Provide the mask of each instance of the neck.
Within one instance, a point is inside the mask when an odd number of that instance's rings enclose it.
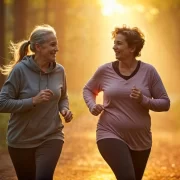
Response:
[[[49,65],[49,62],[43,62],[45,61],[41,59],[36,56],[35,56],[34,60],[37,64],[41,70],[46,71]]]
[[[135,58],[131,58],[124,61],[120,61],[119,63],[119,66],[120,68],[131,69],[135,67],[136,67],[137,63],[137,60]]]

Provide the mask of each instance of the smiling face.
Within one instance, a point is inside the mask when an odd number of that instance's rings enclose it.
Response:
[[[36,48],[37,50],[37,52],[40,58],[44,60],[46,62],[52,62],[56,60],[56,54],[58,51],[58,46],[57,37],[53,34],[55,33],[50,33],[46,35],[45,38],[45,42],[42,44],[37,44]]]
[[[119,33],[119,34],[116,35],[114,39],[114,44],[113,48],[115,53],[116,59],[120,61],[123,61],[131,57],[134,57],[133,53],[135,48],[129,47],[128,42],[127,44],[126,38],[125,36]]]

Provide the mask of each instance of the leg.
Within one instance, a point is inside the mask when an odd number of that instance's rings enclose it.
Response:
[[[134,151],[130,150],[132,159],[133,161],[134,171],[135,169],[136,180],[141,180],[143,176],[144,172],[149,156],[151,149],[147,149],[149,150],[139,151]]]
[[[56,165],[60,156],[62,150],[63,142],[62,140],[50,140],[48,141],[47,141],[38,147],[37,146],[36,153],[36,180],[53,180],[53,176]]]
[[[8,150],[13,164],[18,178],[18,180],[35,180],[35,170],[36,172],[35,165],[35,155],[34,157],[35,148],[16,148],[8,147]]]
[[[97,142],[98,148],[101,154],[104,159],[108,164],[111,168],[115,175],[117,179],[118,180],[135,180],[135,174],[132,161],[130,152],[128,146],[123,142],[117,139],[103,139]]]

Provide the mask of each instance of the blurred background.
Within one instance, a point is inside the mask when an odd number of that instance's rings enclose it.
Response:
[[[0,0],[0,65],[7,64],[11,59],[8,48],[10,41],[17,42],[28,38],[31,31],[36,25],[49,24],[53,26],[57,32],[59,47],[59,51],[57,57],[57,61],[62,64],[65,68],[67,76],[68,88],[71,104],[74,109],[76,115],[78,116],[87,110],[82,99],[82,88],[87,81],[95,71],[100,64],[116,60],[112,49],[113,41],[111,38],[111,33],[116,26],[121,26],[125,24],[129,26],[137,26],[144,32],[146,40],[142,55],[139,59],[145,62],[152,64],[158,71],[162,79],[170,97],[173,105],[169,114],[172,120],[165,123],[168,127],[169,123],[179,130],[180,125],[179,118],[179,100],[180,56],[180,0],[127,0],[40,0]],[[5,129],[7,123],[6,114],[1,114],[0,126],[0,142],[4,142],[4,135]],[[6,77],[0,74],[0,88]]]

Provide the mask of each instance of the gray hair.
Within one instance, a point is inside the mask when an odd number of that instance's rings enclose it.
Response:
[[[33,52],[35,52],[35,45],[37,44],[41,44],[45,43],[46,39],[45,40],[45,36],[51,33],[54,33],[52,34],[56,35],[56,30],[55,32],[54,28],[49,25],[43,25],[41,26],[36,26],[32,32],[29,39],[30,41],[30,50]]]
[[[56,35],[56,31],[55,30],[52,26],[46,24],[44,25],[39,25],[35,27],[31,33],[29,38],[28,40],[24,40],[17,43],[10,42],[10,46],[9,48],[13,58],[11,62],[7,65],[5,65],[2,67],[0,67],[0,70],[2,74],[7,75],[9,74],[15,65],[23,59],[23,57],[29,54],[35,53],[36,52],[35,45],[38,44],[42,44],[46,42],[45,36],[51,33],[52,33],[55,35]]]

